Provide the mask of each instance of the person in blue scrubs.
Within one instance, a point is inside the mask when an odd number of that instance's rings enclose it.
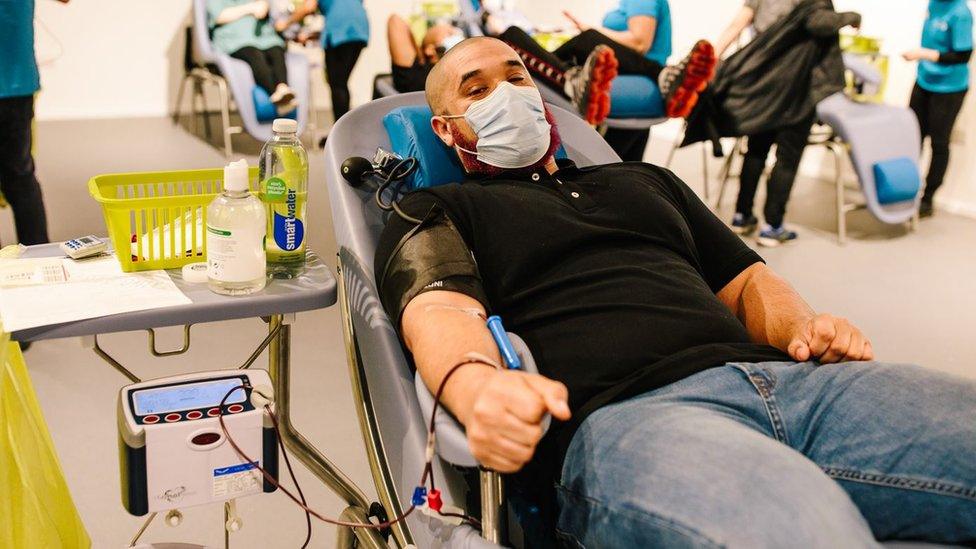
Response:
[[[277,24],[279,29],[292,22],[300,21],[307,15],[319,9],[325,17],[325,27],[321,39],[325,54],[325,75],[331,94],[334,119],[337,120],[350,109],[350,93],[348,87],[348,81],[352,71],[362,51],[366,47],[369,37],[369,22],[362,0],[307,0],[303,7],[294,11],[290,18]]]
[[[675,67],[667,67],[666,62],[672,51],[672,34],[669,0],[621,0],[616,8],[606,13],[601,26],[593,27],[586,24],[567,11],[562,12],[581,32],[553,52],[562,59],[573,59],[579,64],[598,46],[607,46],[613,49],[619,63],[618,70],[621,75],[631,74],[647,76],[657,83],[664,99],[664,114],[670,117],[686,117],[697,101],[699,86],[711,79],[715,63],[714,48],[706,41],[699,41],[685,59]],[[605,138],[624,160],[641,160],[650,133],[643,130],[609,130]]]
[[[18,242],[27,246],[49,242],[44,204],[40,185],[35,175],[35,166],[31,151],[34,95],[40,88],[39,73],[34,50],[34,0],[0,0],[0,58],[0,189],[13,211]]]
[[[245,62],[250,66],[255,83],[267,93],[279,116],[284,116],[294,110],[298,105],[296,96],[287,83],[287,69],[285,57],[285,43],[271,23],[269,16],[270,7],[267,0],[206,0],[209,27],[214,47],[220,51]]]
[[[951,132],[964,101],[969,86],[970,74],[968,64],[973,50],[973,16],[965,0],[930,0],[922,34],[921,47],[906,52],[902,56],[909,61],[918,61],[917,80],[910,99],[910,107],[917,115],[923,138],[929,136],[932,150],[932,158],[920,207],[920,217],[932,216],[934,194],[942,184],[949,161]]]
[[[582,22],[569,12],[563,11],[567,18],[580,30],[581,34],[591,30],[596,31],[617,43],[628,47],[647,58],[663,66],[672,52],[672,38],[670,8],[668,0],[621,0],[618,6],[605,14],[601,27],[592,27]]]

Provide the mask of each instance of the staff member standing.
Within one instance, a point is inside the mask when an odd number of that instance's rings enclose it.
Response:
[[[280,20],[276,24],[276,28],[280,33],[291,23],[300,21],[307,15],[319,9],[325,17],[325,27],[321,39],[325,54],[325,75],[331,94],[334,119],[337,120],[350,109],[350,93],[348,87],[348,80],[362,50],[366,47],[369,37],[369,24],[367,15],[361,0],[306,0],[303,7],[295,10],[289,18]]]
[[[0,190],[12,208],[18,241],[25,246],[49,242],[46,217],[40,185],[35,176],[35,167],[31,151],[34,94],[40,89],[39,74],[34,51],[34,0],[0,0],[0,62]]]
[[[919,61],[917,79],[910,100],[910,108],[915,112],[920,125],[922,136],[930,138],[932,157],[919,213],[921,217],[932,216],[934,194],[942,184],[949,163],[951,132],[964,101],[968,89],[970,77],[968,63],[972,55],[973,43],[973,18],[965,0],[930,0],[922,34],[921,47],[904,53],[903,57],[909,61]]]
[[[776,163],[767,181],[767,195],[763,211],[765,224],[757,237],[758,244],[771,247],[794,241],[798,235],[784,225],[786,208],[815,115],[812,108],[807,117],[789,126],[748,136],[748,148],[744,158],[740,178],[740,187],[736,205],[736,212],[730,225],[733,231],[744,236],[754,232],[759,222],[753,213],[755,195],[771,148],[776,144]],[[757,35],[761,34],[793,12],[804,0],[745,0],[743,6],[721,36],[716,46],[719,58],[750,24]],[[819,82],[842,79],[844,69],[838,46],[834,53],[828,52],[825,63],[815,70],[811,80],[811,88],[816,89]],[[861,16],[853,12],[840,13],[844,25],[860,27]],[[755,97],[754,101],[762,101],[763,97]]]

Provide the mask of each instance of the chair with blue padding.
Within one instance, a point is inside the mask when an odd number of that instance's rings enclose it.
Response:
[[[208,138],[210,133],[209,118],[206,108],[202,84],[211,84],[217,88],[221,111],[222,135],[225,155],[229,157],[233,153],[231,139],[232,135],[244,131],[259,141],[268,141],[272,135],[271,122],[278,116],[265,91],[256,85],[250,67],[244,62],[214,49],[211,39],[207,19],[206,0],[193,0],[193,25],[187,37],[187,49],[185,55],[185,74],[179,88],[173,115],[175,122],[178,118],[184,90],[188,81],[193,83],[193,95],[191,101],[195,117],[203,115]],[[289,113],[286,117],[297,118],[300,135],[303,131],[308,120],[311,95],[309,60],[303,53],[286,52],[286,61],[289,85],[294,91],[299,105],[295,112]],[[233,97],[244,127],[230,125],[230,100]],[[198,99],[203,105],[202,109],[197,108]]]
[[[917,119],[910,109],[901,106],[858,102],[850,98],[842,90],[816,104],[817,119],[828,127],[828,134],[811,136],[810,145],[823,145],[832,155],[835,163],[834,178],[836,201],[838,243],[846,243],[846,214],[858,209],[866,209],[878,220],[887,224],[908,224],[914,230],[923,189],[919,166],[921,146],[921,137]],[[852,56],[844,54],[845,67],[859,84],[878,85],[881,81],[881,76],[877,69]],[[864,199],[863,203],[852,203],[847,200],[848,190],[844,182],[843,158],[849,158],[858,180],[860,193]],[[722,202],[728,175],[722,181],[718,202]]]
[[[379,498],[389,517],[405,510],[424,464],[426,434],[424,418],[430,413],[431,401],[417,397],[428,395],[426,387],[418,383],[405,350],[379,300],[373,273],[373,259],[378,239],[384,225],[384,213],[376,207],[371,191],[348,186],[339,169],[344,160],[352,156],[371,157],[377,146],[419,159],[419,168],[410,183],[415,186],[430,186],[462,180],[463,172],[455,156],[436,138],[429,126],[430,115],[422,91],[379,99],[351,111],[334,126],[326,147],[326,177],[338,247],[340,301],[353,386],[363,388],[357,396],[362,424]],[[506,538],[500,479],[495,474],[483,470],[481,481],[490,489],[482,491],[483,536],[469,525],[446,526],[416,512],[392,529],[401,547],[410,541],[420,547],[470,548],[493,547],[513,541]],[[476,465],[460,427],[448,414],[438,418],[438,456],[434,469],[436,483],[441,487],[445,504],[464,508],[468,486],[456,469]],[[576,114],[557,107],[552,109],[564,141],[564,154],[582,166],[620,160],[603,139]],[[522,346],[524,362],[531,362],[529,353]]]
[[[375,100],[348,113],[334,126],[325,150],[326,178],[338,250],[339,300],[353,389],[377,494],[387,517],[399,516],[407,507],[425,461],[426,428],[433,406],[433,397],[414,371],[409,356],[381,304],[374,277],[373,258],[387,214],[377,207],[371,188],[349,186],[341,172],[342,163],[352,156],[371,157],[377,146],[417,160],[419,167],[409,182],[414,189],[461,181],[464,173],[453,151],[442,144],[429,127],[431,114],[422,91]],[[482,532],[466,524],[443,524],[415,511],[391,530],[397,546],[439,547],[447,549],[497,547],[501,545],[528,546],[516,535],[517,525],[504,519],[506,507],[498,476],[479,469]],[[464,508],[469,486],[460,472],[478,466],[468,449],[463,429],[450,415],[441,411],[435,420],[438,434],[433,474],[445,504]],[[552,112],[558,122],[566,156],[582,166],[620,161],[604,140],[573,112],[554,106]],[[511,337],[528,370],[532,367],[531,353],[518,338]],[[904,543],[896,545],[902,549],[936,546]]]

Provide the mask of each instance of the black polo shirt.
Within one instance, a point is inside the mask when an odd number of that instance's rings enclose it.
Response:
[[[580,168],[565,160],[553,176],[542,169],[410,192],[399,204],[410,216],[423,217],[435,204],[443,209],[458,229],[476,259],[480,280],[448,281],[447,287],[479,299],[490,313],[500,315],[507,329],[522,336],[531,350],[542,374],[562,382],[569,388],[569,405],[575,416],[569,428],[555,429],[554,438],[561,432],[565,448],[576,425],[596,408],[676,381],[701,370],[735,361],[783,360],[786,356],[769,346],[752,344],[743,325],[715,295],[744,269],[763,260],[717,219],[689,188],[669,170],[643,163],[631,162]],[[387,260],[400,239],[415,226],[393,215],[379,242],[376,260],[378,284]],[[389,311],[396,320],[402,311]]]

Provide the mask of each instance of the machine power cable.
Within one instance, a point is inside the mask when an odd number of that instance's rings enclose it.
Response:
[[[261,472],[265,480],[281,490],[288,498],[305,511],[307,524],[307,533],[303,548],[307,546],[311,538],[311,517],[313,516],[323,522],[337,526],[352,528],[366,528],[382,530],[404,520],[419,507],[412,503],[409,508],[400,515],[382,522],[368,523],[345,521],[326,517],[309,507],[292,467],[281,436],[278,420],[269,403],[263,405],[271,420],[290,477],[298,493],[298,497],[279,483],[277,479],[243,451],[230,434],[225,425],[223,412],[227,399],[236,391],[242,389],[256,391],[262,396],[268,398],[255,388],[248,385],[242,384],[230,389],[221,400],[219,407],[221,412],[217,417],[222,432],[237,455],[246,463],[254,463],[256,469]],[[418,488],[429,484],[431,492],[435,491],[432,460],[433,460],[435,441],[435,419],[446,383],[461,367],[470,364],[485,364],[481,359],[469,358],[454,365],[443,378],[436,392],[428,428],[428,437],[425,464]],[[460,519],[480,530],[482,525],[479,520],[467,514],[436,511],[440,516]]]

